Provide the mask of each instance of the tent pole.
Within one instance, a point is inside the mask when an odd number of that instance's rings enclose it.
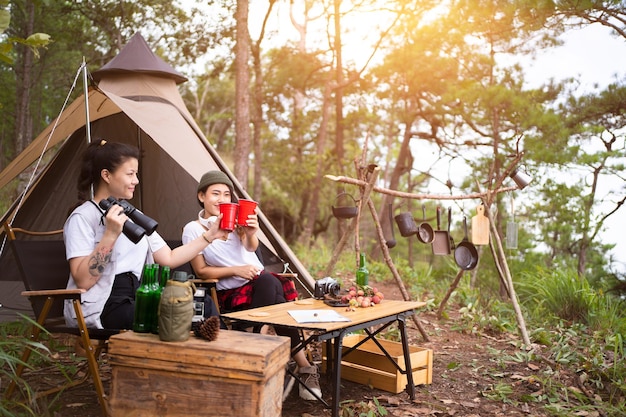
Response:
[[[88,82],[86,62],[83,56],[83,63],[82,67],[83,71],[83,83],[85,103],[86,125],[86,134],[87,144],[91,143],[90,120],[89,106],[89,102],[88,93],[89,95],[88,86]]]
[[[90,119],[89,106],[89,98],[87,70],[85,58],[83,55],[82,71],[83,75],[83,84],[85,105],[86,124],[85,122],[87,146],[91,143]],[[94,193],[93,188],[93,184],[90,187],[90,196],[93,200]]]

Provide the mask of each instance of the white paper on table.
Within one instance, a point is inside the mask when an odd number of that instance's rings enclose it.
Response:
[[[331,322],[348,322],[352,320],[340,314],[333,310],[292,310],[287,312],[299,323]]]

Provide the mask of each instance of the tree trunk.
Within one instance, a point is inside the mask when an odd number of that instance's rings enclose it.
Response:
[[[15,133],[14,148],[14,155],[20,154],[30,142],[32,138],[32,118],[30,109],[33,65],[34,58],[33,53],[29,48],[23,45],[16,46],[17,56],[15,63],[16,85]],[[25,33],[29,34],[33,33],[34,29],[35,6],[32,1],[27,1],[25,5]]]
[[[250,148],[250,116],[249,81],[249,69],[248,65],[249,57],[249,47],[250,41],[248,27],[248,0],[238,0],[236,14],[236,35],[235,58],[236,83],[235,100],[236,109],[235,110],[235,150],[234,155],[235,159],[234,168],[234,173],[244,189],[247,189],[247,184]]]
[[[412,136],[411,130],[412,122],[406,124],[403,136],[403,140],[400,149],[397,161],[390,176],[388,187],[390,189],[397,189],[402,175],[410,171],[411,167],[413,164],[413,159],[410,148],[410,143]],[[382,199],[382,205],[380,209],[380,218],[387,219],[388,217],[389,204],[393,203],[393,197],[385,194]],[[387,236],[391,236],[391,227],[394,226],[390,224],[382,228],[387,234]],[[409,190],[410,193],[413,190]],[[384,222],[385,224],[389,222]]]
[[[335,35],[334,46],[336,63],[335,74],[336,85],[338,86],[335,92],[335,115],[336,131],[335,140],[336,166],[340,173],[340,175],[344,175],[343,163],[344,155],[344,150],[343,111],[343,88],[341,87],[343,83],[342,43],[341,36],[341,14],[340,12],[341,0],[334,0],[334,17]],[[342,236],[345,230],[345,226],[344,222],[337,222],[337,237]],[[341,193],[342,189],[338,186],[337,194]]]
[[[315,223],[317,216],[318,205],[316,203],[319,199],[324,163],[324,154],[328,133],[328,121],[330,117],[331,107],[331,102],[330,98],[332,89],[329,81],[325,88],[322,106],[322,118],[317,137],[315,141],[316,145],[316,173],[310,188],[310,201],[314,203],[309,205],[309,209],[306,217],[307,221],[300,240],[303,245],[310,246],[312,243],[312,239]]]

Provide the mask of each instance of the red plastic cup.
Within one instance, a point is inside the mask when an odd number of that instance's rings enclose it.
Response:
[[[219,206],[220,212],[222,216],[220,224],[220,228],[229,231],[233,231],[235,228],[237,218],[237,214],[239,206],[237,203],[220,203]]]
[[[237,224],[241,226],[247,226],[248,215],[254,214],[255,209],[258,203],[252,200],[240,199],[239,202],[239,210],[238,215]]]

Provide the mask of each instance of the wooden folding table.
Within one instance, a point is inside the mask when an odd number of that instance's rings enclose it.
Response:
[[[306,331],[311,334],[292,350],[292,355],[305,348],[312,342],[323,341],[327,342],[328,365],[331,370],[332,380],[332,408],[323,398],[317,398],[327,407],[331,407],[333,417],[337,417],[339,412],[342,347],[343,337],[349,333],[361,330],[365,332],[367,336],[358,344],[346,351],[345,356],[368,340],[373,340],[389,360],[393,362],[399,371],[407,377],[407,383],[406,390],[412,400],[415,396],[415,389],[412,372],[409,344],[406,332],[405,319],[414,314],[414,310],[424,306],[424,302],[385,300],[379,304],[368,308],[358,308],[354,311],[346,311],[346,307],[332,307],[317,299],[306,299],[231,313],[222,314],[222,317],[229,320],[246,322],[252,325],[263,324],[293,328],[302,331]],[[394,361],[384,347],[376,340],[375,336],[394,323],[398,324],[402,343],[405,365],[404,370]],[[333,310],[351,321],[342,321],[298,322],[288,312],[303,310]],[[320,311],[319,318],[325,317],[324,312]]]

